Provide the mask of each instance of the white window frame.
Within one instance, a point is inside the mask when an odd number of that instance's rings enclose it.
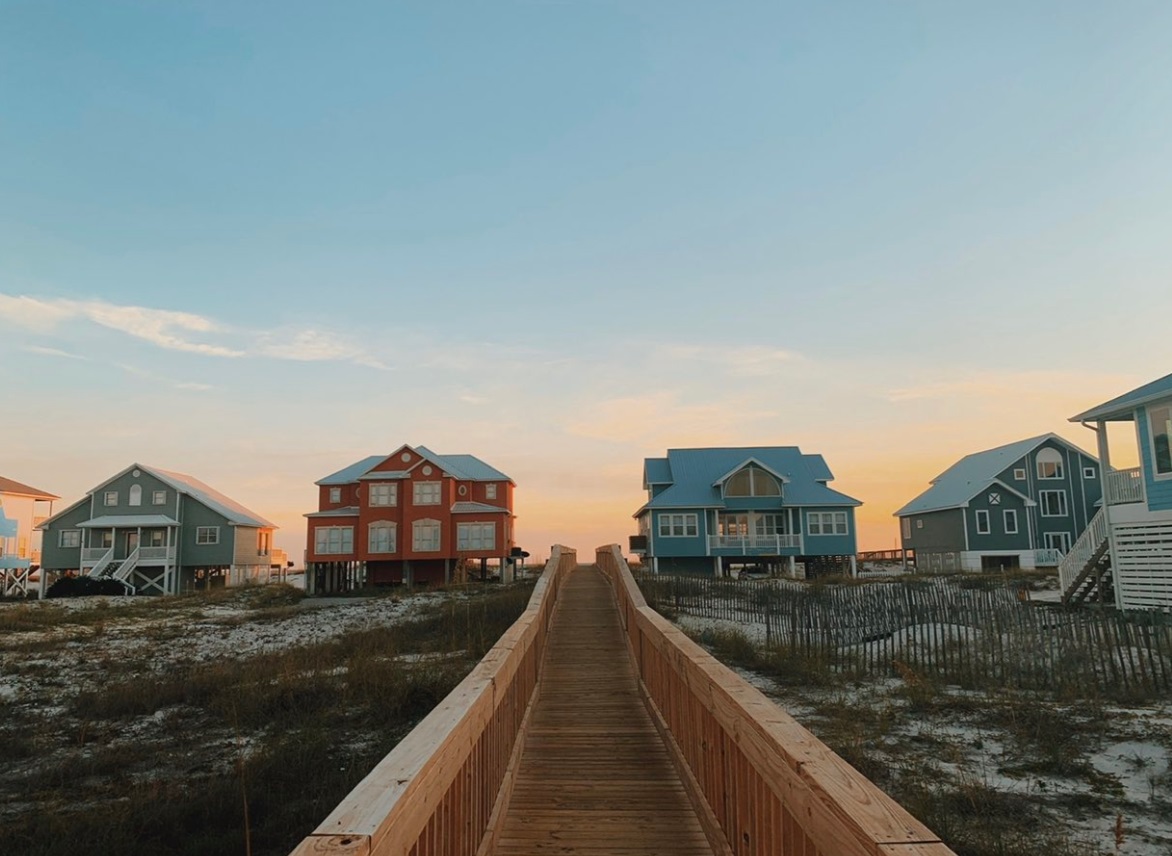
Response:
[[[136,484],[129,487],[128,498],[128,505],[133,507],[142,506],[142,487]]]
[[[491,522],[463,522],[457,524],[457,551],[475,551],[494,550],[496,546],[495,541],[496,525]]]
[[[166,546],[166,530],[154,529],[144,533],[144,547],[152,547],[157,548]]]
[[[807,513],[807,535],[818,536],[849,535],[849,523],[847,513],[843,511],[812,511]]]
[[[1027,476],[1027,472],[1025,468],[1014,468],[1013,473],[1013,479],[1020,481],[1025,481]]]
[[[1172,465],[1166,470],[1160,469],[1158,460],[1156,444],[1156,413],[1166,411],[1165,424],[1159,433],[1168,435],[1170,445],[1172,442],[1172,401],[1164,401],[1147,407],[1146,415],[1149,447],[1151,454],[1152,478],[1159,480],[1172,479]]]
[[[975,518],[976,534],[981,535],[987,535],[991,534],[991,516],[989,511],[985,509],[975,509]]]
[[[425,518],[414,521],[412,525],[412,543],[414,552],[440,552],[442,541],[442,528],[439,520]]]
[[[1054,549],[1059,551],[1065,555],[1069,552],[1073,543],[1072,533],[1063,531],[1061,532],[1047,532],[1043,533],[1043,544],[1046,549]]]
[[[1019,528],[1018,517],[1016,509],[1003,509],[1003,523],[1005,534],[1019,534]]]
[[[393,507],[398,505],[397,494],[398,484],[394,482],[379,482],[368,485],[368,505],[374,507]]]
[[[197,526],[195,534],[195,543],[200,546],[216,545],[220,543],[220,526]]]
[[[413,483],[413,504],[417,506],[424,506],[437,505],[441,504],[442,498],[442,483],[439,481],[417,481]]]
[[[115,490],[104,492],[103,501],[103,506],[117,506],[119,501],[119,492]]]
[[[698,526],[698,513],[661,513],[658,517],[658,537],[665,538],[683,538],[688,537],[692,538],[699,537]]]
[[[912,522],[910,517],[905,517],[901,519],[901,534],[904,539],[910,539],[912,535],[912,528],[911,524]]]
[[[389,521],[375,521],[368,525],[368,552],[372,554],[391,554],[397,552],[397,524]]]
[[[167,492],[164,488],[163,490],[154,490],[152,493],[152,505],[165,505],[167,501]]]
[[[341,494],[342,492],[340,487],[329,487],[328,501],[331,503],[341,503]]]
[[[485,495],[487,499],[497,499],[497,484],[491,483],[486,485],[485,490]]]
[[[315,532],[315,553],[319,555],[344,555],[353,553],[353,526],[334,526],[330,527],[316,527]]]
[[[71,549],[80,548],[81,544],[81,529],[64,529],[59,532],[59,538],[58,547],[64,549]]]
[[[1052,490],[1040,490],[1038,502],[1041,516],[1044,517],[1056,518],[1069,517],[1069,506],[1067,500],[1066,491],[1063,489],[1056,489]],[[1060,499],[1059,504],[1061,511],[1057,513],[1053,513],[1047,510],[1046,495],[1057,495]]]
[[[1035,459],[1037,478],[1040,480],[1063,480],[1065,477],[1065,463],[1060,452],[1050,447],[1046,447],[1040,451]],[[1041,456],[1045,452],[1050,452],[1059,456],[1059,460],[1043,460]],[[1048,467],[1053,467],[1054,470],[1044,469]],[[1045,472],[1053,472],[1049,476]]]

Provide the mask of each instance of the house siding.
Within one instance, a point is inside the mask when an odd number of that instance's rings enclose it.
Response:
[[[132,471],[123,474],[110,483],[103,486],[93,494],[93,516],[152,515],[164,514],[172,517],[175,506],[175,489],[143,470],[137,478]],[[138,505],[130,505],[130,487],[138,485],[142,492],[142,502]],[[118,502],[114,505],[105,505],[103,496],[109,491],[118,491]],[[161,505],[154,505],[152,501],[154,491],[166,491],[166,502]]]
[[[186,567],[227,566],[233,563],[235,544],[232,527],[226,518],[189,496],[184,495],[181,505],[181,526],[179,564]],[[196,543],[197,528],[203,526],[220,526],[219,543],[212,545],[201,545]]]
[[[258,551],[259,534],[262,530],[256,527],[236,526],[231,528],[235,531],[235,547],[233,555],[233,564],[246,566],[261,565],[269,565],[271,556],[271,533],[270,537],[270,551],[268,555],[261,556]]]
[[[921,552],[952,551],[960,551],[965,549],[965,523],[963,509],[947,509],[945,510],[910,514],[901,519],[910,519],[911,535],[903,540],[903,547]],[[922,527],[918,526],[919,521],[923,523]]]
[[[1150,427],[1147,406],[1137,408],[1135,415],[1142,470],[1149,510],[1154,512],[1172,510],[1172,478],[1156,478]],[[1162,406],[1168,402],[1160,402],[1155,406]]]
[[[973,498],[968,508],[962,509],[968,529],[968,551],[979,552],[1030,550],[1031,544],[1026,515],[1028,510],[1025,501],[1011,492],[994,485]],[[1018,532],[1014,534],[1006,532],[1004,510],[1016,511]],[[977,511],[986,511],[989,515],[989,534],[978,534]],[[994,504],[992,497],[995,493],[999,498],[999,503]],[[959,543],[963,545],[963,536]]]
[[[42,567],[55,571],[80,569],[81,548],[62,548],[58,546],[61,531],[78,528],[79,524],[90,519],[90,504],[88,496],[85,501],[80,503],[74,508],[66,511],[45,529],[42,544]]]
[[[854,507],[826,507],[828,508],[804,509],[798,518],[801,522],[803,541],[802,556],[834,556],[855,555],[857,542]],[[820,512],[845,512],[847,516],[847,535],[811,535],[808,519],[809,514]]]
[[[709,533],[708,516],[705,509],[666,509],[652,511],[652,534],[654,555],[658,557],[702,557],[710,555],[707,538]],[[697,536],[693,537],[660,536],[660,519],[664,516],[674,514],[695,514],[697,518]]]

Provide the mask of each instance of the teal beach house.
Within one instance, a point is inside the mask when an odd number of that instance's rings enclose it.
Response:
[[[40,593],[44,597],[48,575],[81,575],[118,581],[131,594],[176,594],[200,588],[269,581],[274,524],[190,475],[134,464],[95,487],[81,499],[39,525],[43,533]]]
[[[1080,423],[1096,433],[1100,459],[1106,471],[1106,499],[1090,525],[1059,567],[1064,601],[1073,604],[1089,598],[1115,603],[1120,609],[1172,610],[1172,375],[1166,375],[1072,417],[1070,421]],[[1140,466],[1118,470],[1110,467],[1111,453],[1107,429],[1108,423],[1133,423]]]
[[[634,514],[639,534],[631,538],[631,552],[639,555],[654,573],[685,573],[729,576],[740,569],[753,568],[772,573],[813,576],[831,573],[854,573],[857,548],[855,509],[862,503],[828,486],[834,477],[821,454],[805,454],[793,446],[669,449],[666,457],[645,459],[642,479],[648,500]]]
[[[1102,481],[1098,459],[1052,432],[965,456],[932,480],[930,487],[894,513],[900,522],[902,548],[920,572],[981,571],[1015,568],[1028,569],[1058,566],[1095,516],[1102,493]]]

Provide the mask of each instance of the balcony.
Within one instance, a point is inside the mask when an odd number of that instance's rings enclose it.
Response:
[[[1142,472],[1139,467],[1121,470],[1114,470],[1106,474],[1106,495],[1108,503],[1112,505],[1146,502]]]
[[[175,547],[159,546],[161,547],[139,547],[139,551],[138,565],[169,564],[174,561],[176,552]]]
[[[1034,551],[1035,557],[1035,566],[1039,568],[1050,567],[1059,567],[1064,555],[1061,550],[1054,548],[1039,548]]]
[[[796,551],[800,554],[802,547],[800,535],[777,534],[773,535],[723,536],[708,536],[708,546],[710,551],[723,551],[743,555],[781,555]]]

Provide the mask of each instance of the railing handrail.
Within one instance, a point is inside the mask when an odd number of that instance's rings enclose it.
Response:
[[[1142,470],[1139,466],[1131,468],[1112,470],[1107,473],[1106,486],[1106,501],[1112,504],[1124,504],[1146,501]]]
[[[778,706],[712,656],[647,605],[617,545],[597,549],[598,566],[611,578],[627,635],[630,653],[638,669],[645,694],[667,730],[728,843],[736,842],[736,854],[788,856],[806,851],[807,842],[819,852],[858,856],[900,850],[913,844],[916,856],[956,856],[935,834],[822,743]],[[799,834],[786,836],[782,846],[782,816],[791,818]]]
[[[1086,528],[1063,558],[1058,567],[1061,591],[1066,593],[1098,549],[1108,537],[1105,512],[1101,507]]]
[[[726,547],[733,548],[742,547],[759,548],[773,546],[780,548],[801,548],[801,534],[777,533],[773,534],[721,535],[708,535],[709,546],[715,548]]]
[[[418,851],[430,854],[476,853],[485,835],[491,835],[490,810],[498,799],[539,672],[550,618],[566,574],[576,565],[576,551],[556,545],[541,577],[537,580],[526,610],[477,665],[403,740],[398,743],[293,852],[293,856],[329,854],[402,856],[414,852],[422,834],[432,831],[431,846]]]

